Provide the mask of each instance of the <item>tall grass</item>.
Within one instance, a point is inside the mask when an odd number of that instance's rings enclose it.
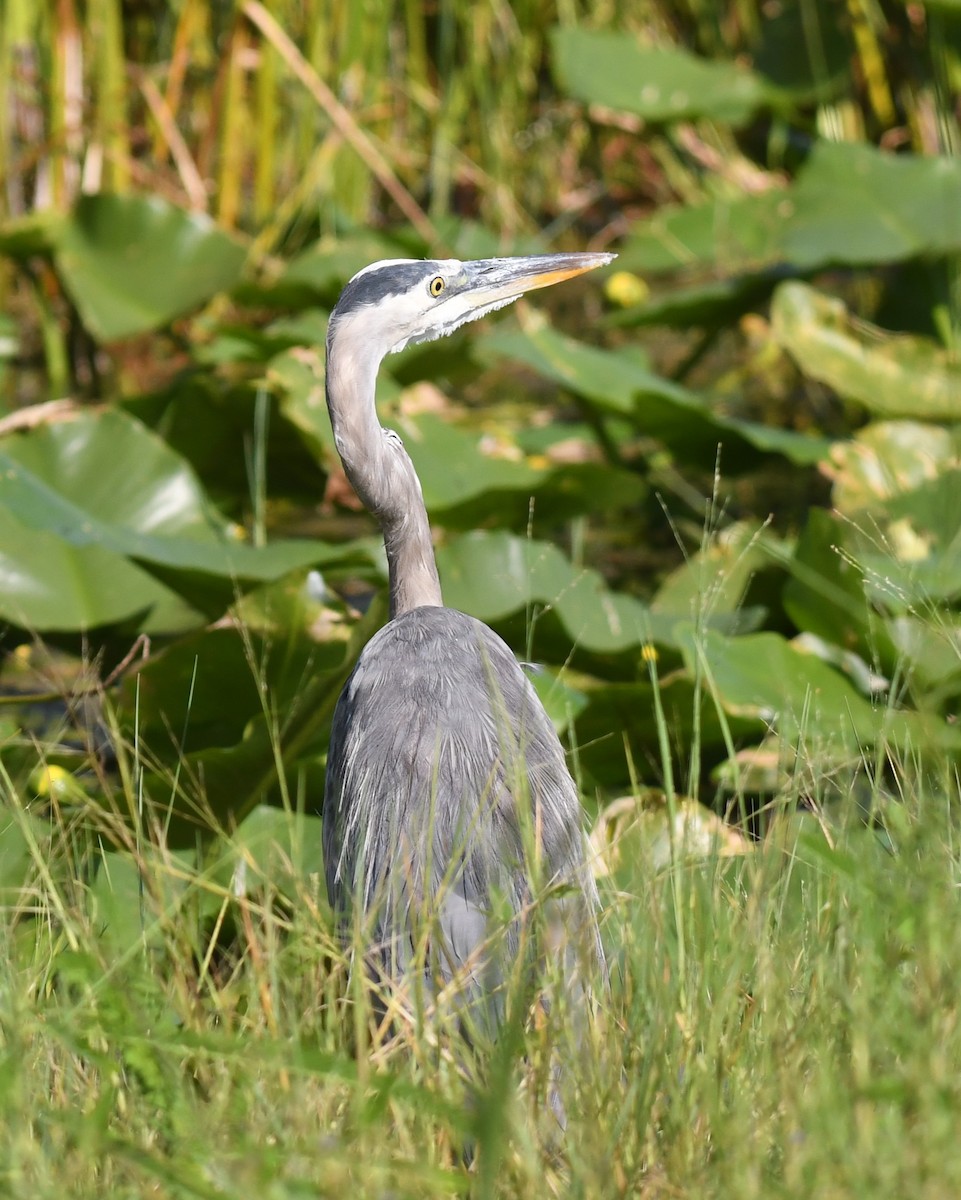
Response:
[[[532,196],[514,196],[508,184],[524,168],[544,186],[552,175],[548,164],[531,171],[516,135],[539,117],[539,75],[545,59],[547,31],[559,15],[549,3],[463,5],[442,2],[432,14],[418,6],[381,0],[361,6],[280,2],[215,5],[202,0],[160,6],[154,18],[126,12],[117,0],[62,0],[50,7],[12,0],[0,15],[0,77],[11,118],[0,131],[0,163],[8,179],[0,215],[19,215],[34,208],[65,207],[80,187],[158,191],[214,214],[224,226],[263,227],[276,219],[278,199],[296,194],[301,209],[315,208],[328,228],[340,221],[367,222],[380,206],[378,184],[396,204],[401,188],[437,217],[449,213],[456,188],[476,194],[487,215],[515,228],[529,220],[523,208]],[[371,154],[380,158],[382,170],[372,169]]]
[[[60,0],[50,5],[8,0],[0,11],[0,96],[9,118],[0,125],[0,218],[68,204],[79,188],[154,191],[216,216],[227,227],[261,231],[275,247],[282,244],[298,221],[317,222],[326,231],[347,223],[378,223],[402,216],[438,241],[437,224],[449,215],[478,216],[508,235],[559,219],[567,223],[598,199],[597,176],[606,172],[624,200],[643,204],[656,193],[699,194],[709,160],[691,150],[704,137],[727,155],[738,153],[729,136],[708,127],[653,133],[645,140],[664,180],[629,179],[610,167],[624,156],[617,117],[594,111],[592,124],[552,86],[549,32],[556,24],[625,29],[646,41],[686,44],[705,56],[748,59],[761,48],[766,16],[757,0],[704,3],[587,4],[582,0],[492,0],[470,5],[443,0],[427,8],[408,0],[371,0],[363,5],[331,5],[313,0],[160,3],[142,12],[112,0]],[[888,46],[886,18],[877,5],[850,4],[851,48],[856,67],[850,94],[821,102],[815,124],[836,136],[862,139],[903,123],[920,150],[932,152],[931,130],[944,112],[945,52],[932,42],[930,70],[903,72]],[[814,81],[827,83],[824,45],[835,37],[833,9],[805,4],[805,45],[796,52],[811,61]],[[912,13],[899,38],[920,63],[925,32]]]
[[[112,1195],[183,1197],[353,1195],[844,1197],[954,1194],[961,1180],[956,1134],[961,1032],[954,992],[961,963],[961,925],[953,918],[960,870],[948,779],[917,782],[893,747],[886,747],[886,770],[901,783],[901,797],[877,830],[865,824],[853,787],[825,812],[798,813],[798,796],[787,794],[776,803],[765,843],[738,858],[693,857],[678,837],[666,865],[656,866],[640,840],[625,836],[603,881],[603,931],[612,966],[612,989],[586,1035],[565,1000],[562,976],[552,980],[560,999],[546,1022],[509,1021],[480,1077],[434,1018],[412,1015],[372,1039],[370,998],[336,935],[323,895],[317,822],[293,804],[273,814],[259,839],[243,829],[188,855],[163,850],[138,790],[137,760],[122,745],[113,811],[71,792],[40,817],[5,772],[0,920],[0,1191],[12,1197]],[[569,1125],[563,1138],[545,1109],[554,1054],[566,1066],[561,1085]],[[9,886],[14,853],[21,854],[22,887]]]

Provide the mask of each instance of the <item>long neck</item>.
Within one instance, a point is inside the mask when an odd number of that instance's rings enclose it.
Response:
[[[425,504],[415,469],[401,442],[382,429],[377,418],[374,396],[377,364],[359,371],[345,366],[335,342],[327,347],[326,396],[336,446],[349,480],[357,494],[378,521],[382,530],[389,568],[391,617],[421,606],[442,606],[443,602]],[[362,356],[351,356],[356,363]]]

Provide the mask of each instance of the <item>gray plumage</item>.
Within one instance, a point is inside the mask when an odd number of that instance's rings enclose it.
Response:
[[[330,903],[346,922],[360,922],[368,940],[369,958],[392,985],[419,972],[430,991],[454,981],[469,1003],[499,1014],[498,987],[528,944],[532,899],[552,890],[546,924],[564,938],[564,960],[573,974],[604,976],[603,956],[596,926],[597,895],[586,855],[579,798],[555,730],[528,678],[503,640],[480,621],[443,606],[426,513],[417,476],[398,436],[380,428],[373,403],[376,371],[385,353],[444,334],[526,292],[603,264],[610,255],[561,255],[462,263],[454,260],[373,264],[349,282],[331,317],[327,347],[327,397],[336,443],[350,481],[382,526],[389,565],[392,620],[368,642],[339,700],[333,721],[323,812],[326,879]],[[532,948],[532,962],[548,951],[543,941]]]

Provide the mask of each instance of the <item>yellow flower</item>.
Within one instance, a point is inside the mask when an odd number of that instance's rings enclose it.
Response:
[[[649,297],[649,288],[643,279],[627,271],[618,271],[611,275],[605,286],[605,293],[609,301],[622,307],[631,307],[645,303]]]

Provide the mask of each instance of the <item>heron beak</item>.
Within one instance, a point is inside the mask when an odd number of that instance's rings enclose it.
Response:
[[[557,254],[491,259],[465,263],[468,273],[468,281],[463,291],[478,308],[502,304],[526,292],[552,285],[610,263],[617,256],[612,253],[563,253]]]

